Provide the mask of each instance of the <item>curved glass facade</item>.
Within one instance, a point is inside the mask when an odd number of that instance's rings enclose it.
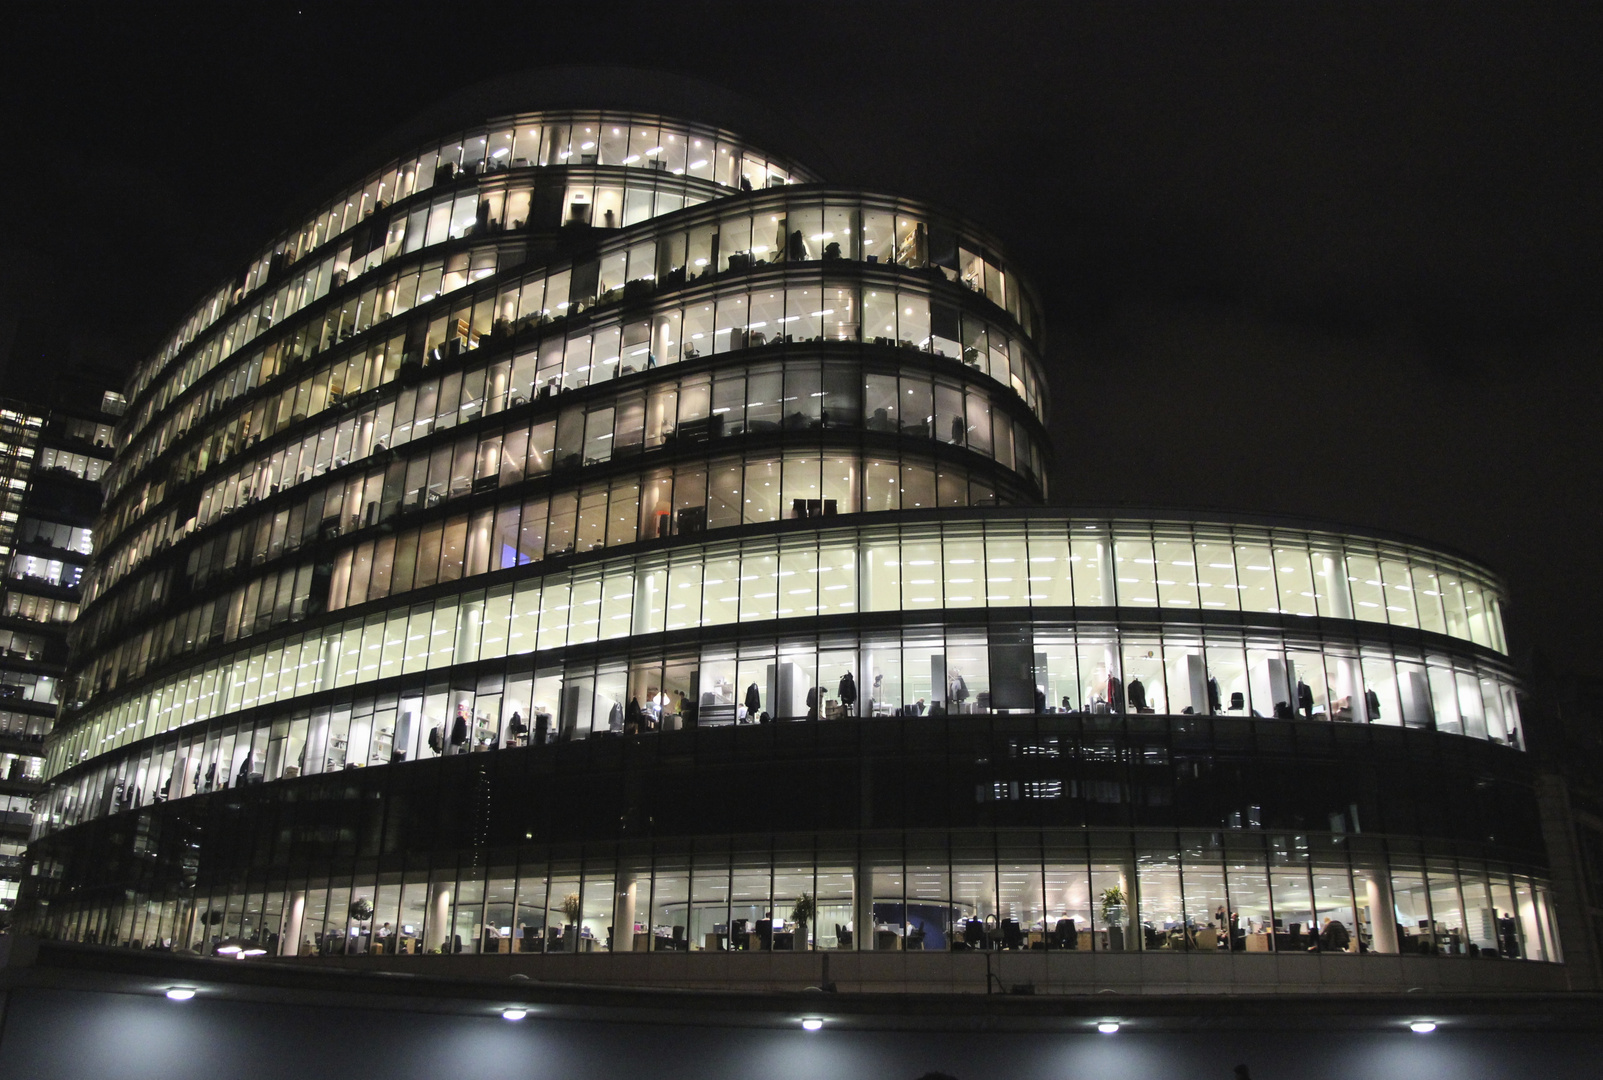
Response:
[[[265,286],[282,269],[321,251],[399,202],[460,180],[494,179],[498,173],[528,168],[604,165],[645,170],[705,181],[717,187],[752,190],[817,178],[746,144],[736,135],[699,125],[630,113],[539,113],[510,116],[482,129],[460,132],[417,148],[415,153],[390,162],[321,207],[262,251],[232,287],[225,287],[195,308],[162,350],[136,370],[129,388],[136,397],[143,396],[175,356],[218,321],[224,312]],[[183,388],[165,383],[158,391],[169,395]],[[397,228],[391,216],[388,232]]]
[[[351,608],[354,616],[221,655],[89,710],[49,757],[52,775],[108,751],[217,716],[338,688],[582,644],[619,641],[624,662],[645,636],[782,620],[885,613],[905,620],[972,609],[989,625],[1013,614],[1040,636],[1058,615],[1071,648],[1034,657],[1028,697],[1005,708],[1034,708],[1036,686],[1054,710],[1096,708],[1099,679],[1140,677],[1152,710],[1313,717],[1434,728],[1518,746],[1519,725],[1512,680],[1491,642],[1500,640],[1495,602],[1471,605],[1488,588],[1437,556],[1288,530],[997,514],[969,522],[840,526],[786,511],[782,496],[740,495],[740,489],[823,476],[819,454],[725,466],[733,494],[713,504],[679,505],[679,521],[694,520],[693,533],[745,524],[758,534],[705,545],[683,536],[658,546],[654,527],[672,507],[672,477],[642,501],[632,479],[624,506],[609,500],[617,485],[577,489],[559,510],[550,497],[487,504],[340,549],[329,576],[330,609]],[[251,639],[307,607],[297,583],[314,579],[311,565],[257,578],[206,608],[222,639]],[[850,667],[883,688],[886,662],[896,671],[874,705],[890,711],[945,700],[924,671],[904,685],[900,661],[866,643]],[[1105,645],[1132,633],[1170,649],[1125,660]],[[967,677],[983,700],[991,664],[983,629]],[[766,528],[770,512],[797,521],[776,534]],[[1391,574],[1398,603],[1386,605],[1384,573]],[[631,550],[608,556],[608,531]],[[503,711],[527,714],[535,704],[525,697]],[[1260,631],[1276,642],[1242,652]],[[828,461],[845,483],[853,463]],[[1084,650],[1074,645],[1089,625],[1098,628]],[[614,693],[619,704],[652,688]],[[396,603],[390,598],[416,591],[420,601]],[[570,558],[577,539],[590,554]]]
[[[491,753],[459,752],[402,766],[358,769],[225,790],[208,767],[197,791],[132,814],[113,814],[43,838],[32,850],[53,892],[52,931],[104,943],[262,949],[275,955],[392,957],[423,953],[516,955],[639,952],[1047,950],[1065,954],[1175,950],[1218,958],[1292,952],[1561,960],[1527,770],[1493,760],[1508,751],[1409,729],[1200,716],[955,714],[848,722],[700,725],[639,739],[593,737]],[[815,902],[805,923],[796,913],[803,893]]]
[[[362,390],[376,385],[408,356],[420,363],[475,348],[495,337],[577,317],[590,309],[706,284],[730,274],[751,275],[785,264],[816,262],[829,271],[870,268],[885,287],[812,305],[793,293],[788,311],[776,297],[725,292],[715,315],[693,305],[683,312],[684,339],[675,342],[682,316],[669,308],[652,328],[657,337],[637,338],[659,364],[764,343],[859,340],[957,357],[1012,387],[1039,412],[1045,384],[1015,331],[986,326],[982,316],[963,316],[957,293],[917,290],[902,304],[890,289],[907,282],[890,270],[917,271],[982,298],[1034,335],[1036,316],[1023,283],[1003,270],[975,231],[908,202],[830,191],[741,198],[738,211],[722,202],[698,212],[680,212],[689,199],[642,188],[640,221],[672,212],[673,222],[626,230],[624,237],[599,245],[593,258],[524,276],[487,296],[472,297],[419,326],[362,379]],[[128,428],[132,444],[110,478],[113,498],[159,454],[232,401],[345,341],[527,258],[530,244],[516,239],[474,244],[473,237],[503,235],[504,225],[440,237],[435,243],[463,240],[441,257],[412,256],[402,243],[398,270],[365,279],[345,265],[318,270],[192,344]],[[558,390],[610,379],[631,365],[587,347],[583,353],[547,361],[542,383]],[[269,434],[310,407],[305,399],[282,414],[230,410],[207,430],[215,437],[231,424],[245,424],[221,455]],[[218,367],[271,330],[273,341],[248,359]],[[468,203],[488,208],[494,201],[468,193]],[[341,356],[328,371],[329,380],[349,362]],[[772,229],[773,245],[753,241]],[[184,462],[191,470],[208,466],[197,459]]]
[[[26,918],[48,933],[118,943],[257,946],[278,954],[983,949],[1401,952],[1559,960],[1496,578],[1479,566],[1410,541],[1277,522],[1047,509],[1050,445],[1040,322],[1030,287],[981,229],[935,207],[838,188],[727,133],[658,117],[563,113],[489,124],[385,165],[291,230],[197,311],[136,375],[78,623],[67,705],[50,741]]]

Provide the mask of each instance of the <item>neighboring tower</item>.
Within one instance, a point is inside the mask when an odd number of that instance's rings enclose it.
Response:
[[[111,462],[113,427],[124,403],[120,394],[107,392],[96,407],[43,409],[14,401],[0,407],[0,484],[4,485],[4,506],[0,516],[0,682],[0,906],[8,907],[16,895],[22,853],[32,820],[32,801],[41,789],[43,743],[54,722],[66,660],[68,630],[79,609],[81,579],[92,550],[91,526],[101,504],[100,478]]]

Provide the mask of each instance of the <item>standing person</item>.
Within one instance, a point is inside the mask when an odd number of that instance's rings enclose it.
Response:
[[[1511,913],[1505,913],[1497,919],[1498,925],[1500,948],[1504,957],[1513,958],[1519,958],[1521,954],[1516,922]]]

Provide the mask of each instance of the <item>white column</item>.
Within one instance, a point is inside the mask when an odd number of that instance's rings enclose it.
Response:
[[[1336,618],[1350,619],[1354,618],[1349,585],[1344,560],[1336,553],[1320,553],[1321,564],[1327,587],[1330,614]]]
[[[1097,544],[1099,573],[1099,584],[1102,594],[1104,606],[1117,606],[1116,586],[1113,562],[1113,548],[1110,542],[1100,539]]]
[[[306,891],[295,891],[291,897],[291,902],[284,916],[279,945],[279,956],[299,956],[303,928],[306,898]]]
[[[873,914],[872,879],[872,864],[860,856],[855,867],[853,883],[853,948],[860,951],[873,950],[875,926]]]
[[[1140,911],[1140,899],[1138,893],[1138,884],[1139,880],[1136,866],[1133,860],[1124,863],[1120,872],[1120,887],[1125,899],[1126,910],[1123,926],[1125,951],[1135,951],[1144,949],[1145,935],[1141,928]]]
[[[1371,948],[1376,953],[1395,954],[1399,952],[1394,901],[1388,878],[1381,871],[1369,871],[1364,874],[1370,917],[1372,937]]]
[[[433,886],[428,911],[423,948],[425,952],[432,952],[444,946],[449,947],[450,939],[450,918],[452,902],[452,883],[441,883]]]
[[[624,952],[633,951],[635,947],[634,930],[634,915],[640,882],[634,874],[627,874],[620,877],[616,891],[612,922],[613,930],[613,952]],[[648,939],[643,951],[648,950],[650,945],[650,927],[647,927]]]
[[[332,688],[334,684],[337,668],[338,646],[338,635],[332,635],[323,641],[322,656],[317,679],[313,689],[317,691]]]
[[[454,649],[454,656],[457,663],[477,661],[480,642],[483,603],[478,601],[461,604],[458,609],[458,616]],[[471,546],[472,540],[471,536],[468,542]]]

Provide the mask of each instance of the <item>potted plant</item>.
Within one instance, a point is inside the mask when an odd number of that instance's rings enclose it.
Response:
[[[805,890],[796,900],[791,912],[790,919],[796,925],[794,949],[804,950],[808,947],[807,926],[813,921],[816,911],[815,899]]]
[[[216,928],[223,922],[225,916],[223,910],[210,910],[201,914],[196,918],[202,927]],[[201,939],[194,947],[203,954],[209,953],[215,946],[217,942],[215,936],[206,930],[202,930]]]
[[[1109,944],[1110,950],[1121,951],[1124,947],[1122,924],[1125,916],[1127,900],[1120,886],[1116,885],[1104,890],[1101,896],[1100,910],[1103,921],[1108,927]]]
[[[563,898],[562,909],[566,921],[563,932],[564,950],[570,952],[577,951],[580,919],[581,913],[581,902],[579,893],[570,893]]]
[[[364,897],[358,897],[351,901],[348,908],[349,919],[357,925],[359,943],[365,939],[368,932],[367,922],[373,917],[374,909],[370,901]]]

